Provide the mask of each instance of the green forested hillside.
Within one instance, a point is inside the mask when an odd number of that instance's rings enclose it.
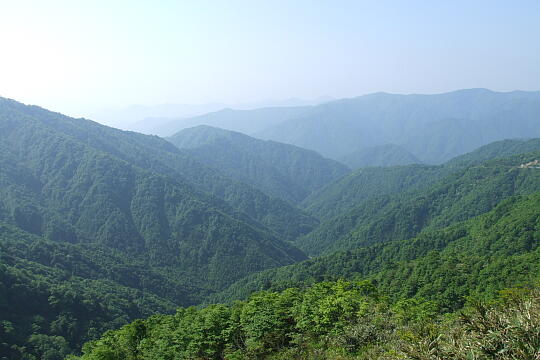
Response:
[[[506,139],[508,140],[497,141],[483,146],[471,152],[452,159],[445,164],[446,167],[451,167],[456,168],[474,165],[477,165],[484,161],[492,159],[509,157],[513,155],[528,153],[540,150],[540,139]]]
[[[362,148],[339,158],[339,161],[354,169],[365,167],[385,167],[401,165],[418,164],[422,162],[406,149],[404,147],[392,144],[382,145]]]
[[[410,191],[414,189],[427,187],[449,173],[440,166],[414,165],[406,166],[380,167],[363,168],[354,171],[350,174],[339,179],[306,198],[300,205],[310,214],[322,220],[329,220],[358,206],[368,199],[383,195],[387,195]]]
[[[540,170],[531,168],[519,168],[521,164],[540,158],[540,153],[536,152],[524,155],[519,155],[506,159],[493,160],[455,172],[430,187],[397,194],[384,195],[368,199],[352,209],[325,221],[311,233],[297,240],[297,244],[305,250],[315,254],[353,248],[386,241],[410,238],[427,228],[438,228],[479,215],[490,210],[499,202],[507,197],[518,194],[528,194],[540,190]]]
[[[80,348],[83,343],[95,338],[107,330],[115,329],[137,318],[149,316],[156,313],[171,313],[179,303],[188,304],[205,293],[201,289],[185,286],[180,278],[176,283],[171,277],[151,269],[142,262],[106,248],[95,246],[85,246],[47,241],[7,225],[0,225],[0,355],[6,359],[61,359]]]
[[[316,220],[282,200],[270,197],[261,191],[220,174],[217,170],[205,166],[168,142],[156,136],[150,136],[109,128],[88,120],[74,119],[33,106],[27,106],[12,100],[0,98],[0,138],[5,147],[19,156],[25,156],[27,146],[35,152],[41,151],[31,142],[45,143],[42,133],[64,136],[94,150],[105,153],[130,164],[183,182],[226,201],[229,205],[287,238],[294,238],[310,230],[318,224]]]
[[[521,166],[540,159],[539,140],[516,140],[494,143],[440,166],[416,165],[360,169],[329,184],[348,169],[315,153],[287,145],[257,140],[237,133],[204,127],[177,135],[181,150],[161,138],[111,129],[83,119],[76,119],[0,98],[0,359],[61,359],[80,350],[85,342],[83,359],[128,359],[359,358],[464,359],[472,353],[483,359],[494,346],[510,359],[526,358],[537,349],[519,345],[534,338],[537,318],[521,316],[522,308],[538,306],[537,290],[512,290],[497,296],[499,290],[520,285],[533,286],[540,277],[540,170],[534,165]],[[518,321],[533,333],[512,330],[497,338],[488,335]],[[214,302],[230,302],[197,309],[186,306]],[[296,246],[322,256],[309,259]],[[302,200],[307,213],[290,204]]]
[[[518,284],[533,283],[540,275],[540,192],[526,196],[517,196],[509,198],[484,215],[437,230],[427,230],[413,238],[368,246],[311,259],[300,263],[251,275],[228,288],[225,292],[211,297],[211,301],[229,301],[233,299],[246,298],[251,292],[268,289],[282,290],[288,287],[300,287],[327,280],[365,278],[373,279],[392,299],[417,297],[435,301],[443,310],[452,311],[462,306],[466,296],[476,294],[490,295],[500,289]]]
[[[349,172],[345,166],[333,160],[326,159],[314,152],[296,147],[291,145],[268,141],[259,140],[239,133],[207,126],[200,126],[183,130],[168,139],[180,149],[185,149],[189,154],[202,163],[210,166],[235,179],[252,185],[270,195],[295,203],[300,201],[316,190]]]
[[[536,151],[540,151],[540,139],[531,139],[529,140],[507,140],[495,142],[484,146],[464,155],[459,156],[442,165],[437,166],[417,165],[390,167],[379,167],[359,169],[344,177],[337,180],[311,195],[302,202],[301,206],[314,216],[322,220],[328,220],[351,209],[370,198],[382,195],[405,192],[428,187],[446,176],[465,168],[476,165],[492,159],[509,157],[513,155],[522,154]]]
[[[1,305],[2,323],[1,355],[12,359],[23,358],[58,359],[62,353],[75,351],[83,342],[141,316],[170,311],[176,306],[200,302],[203,296],[223,288],[237,279],[261,269],[294,263],[307,257],[284,240],[309,230],[316,221],[284,201],[274,199],[259,191],[234,181],[198,163],[162,139],[111,129],[86,120],[77,120],[2,98],[0,105],[0,265],[3,279]],[[50,352],[44,355],[50,342]]]
[[[118,331],[105,334],[100,340],[85,345],[83,359],[123,359],[132,356],[145,358],[260,359],[320,358],[329,359],[466,359],[532,359],[540,353],[538,305],[538,292],[527,287],[498,292],[509,286],[524,285],[534,286],[540,277],[540,192],[527,196],[517,196],[504,201],[489,213],[441,230],[425,232],[417,238],[345,252],[258,274],[237,284],[236,289],[243,291],[244,296],[262,288],[271,289],[253,294],[247,300],[227,306],[212,305],[202,309],[179,309],[175,315],[154,317],[142,322],[135,322]],[[373,281],[322,281],[328,279],[367,277]],[[229,300],[241,294],[229,292]]]
[[[174,267],[203,277],[210,286],[216,286],[230,275],[235,276],[254,267],[274,266],[302,258],[301,253],[289,247],[270,232],[244,215],[237,214],[223,202],[197,191],[181,180],[176,180],[143,170],[108,154],[99,152],[69,138],[41,130],[36,126],[32,132],[24,131],[18,143],[26,150],[22,153],[5,149],[2,153],[7,165],[3,166],[2,206],[4,210],[4,221],[14,224],[26,231],[57,241],[95,243],[135,254],[142,254],[154,265]],[[245,269],[238,263],[230,265],[236,255],[244,261]],[[19,175],[24,172],[31,176],[25,179]],[[15,138],[11,131],[8,142]],[[29,133],[35,136],[30,144]],[[21,186],[20,181],[29,183]],[[255,257],[250,260],[248,254]]]

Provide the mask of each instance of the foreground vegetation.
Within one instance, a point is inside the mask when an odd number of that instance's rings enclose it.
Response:
[[[247,300],[196,308],[180,308],[175,315],[156,315],[144,320],[138,320],[117,330],[105,333],[99,340],[86,343],[80,360],[151,359],[427,359],[536,359],[540,354],[540,293],[536,285],[540,275],[540,215],[540,192],[532,195],[511,197],[486,214],[441,230],[426,232],[417,238],[362,249],[265,272],[267,278],[253,276],[250,282],[239,282],[240,289],[246,290],[255,283],[277,289],[255,292]],[[317,281],[315,276],[353,277],[376,270],[369,281]],[[518,285],[525,286],[499,291],[504,287]],[[283,288],[296,281],[295,286]]]
[[[202,309],[180,308],[175,315],[158,315],[145,320],[138,320],[115,331],[109,331],[99,340],[86,344],[80,360],[179,359],[441,359],[533,359],[540,355],[540,292],[536,289],[521,288],[502,291],[492,302],[471,300],[461,312],[439,315],[437,303],[415,299],[407,299],[392,303],[369,282],[320,282],[305,290],[292,288],[279,292],[260,292],[252,295],[249,300],[229,305],[214,305]]]
[[[497,291],[521,284],[534,284],[540,277],[540,170],[519,165],[540,159],[539,141],[497,143],[444,165],[376,168],[357,171],[315,193],[316,189],[338,176],[343,168],[311,152],[282,145],[245,139],[245,145],[220,151],[223,168],[159,138],[116,130],[0,98],[0,359],[61,360],[84,349],[83,359],[263,358],[426,358],[462,358],[467,350],[470,358],[482,358],[484,335],[468,338],[475,331],[468,322],[491,321],[478,327],[500,335],[498,325],[515,322],[519,325],[504,331],[527,345],[536,344],[518,331],[537,331],[537,324],[517,317],[526,304],[535,311],[536,291],[513,290],[498,298]],[[303,195],[286,201],[266,194],[272,189],[286,198],[298,191],[286,184],[292,181]],[[308,194],[303,211],[292,205]],[[530,348],[517,355],[508,350],[509,357],[530,356]],[[322,256],[307,260],[303,250]],[[487,348],[496,359],[507,355]],[[206,308],[189,308],[204,303]],[[507,349],[521,349],[515,343]]]

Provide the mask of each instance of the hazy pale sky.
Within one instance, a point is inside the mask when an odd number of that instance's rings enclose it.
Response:
[[[0,95],[78,116],[91,109],[134,104],[184,103],[193,104],[212,102],[234,103],[293,97],[312,98],[321,96],[348,97],[379,91],[402,93],[436,93],[462,88],[481,87],[502,91],[518,89],[540,91],[540,1],[500,0],[404,1],[276,0],[154,1],[0,0]]]

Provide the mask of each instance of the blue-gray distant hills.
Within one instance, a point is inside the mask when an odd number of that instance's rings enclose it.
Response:
[[[540,92],[530,92],[518,91],[503,93],[482,89],[470,89],[435,95],[399,95],[380,93],[332,102],[318,106],[301,116],[284,122],[257,134],[259,137],[292,144],[317,151],[325,156],[336,159],[345,156],[365,147],[388,144],[401,145],[420,160],[427,163],[440,163],[491,142],[508,138],[531,137],[540,137]]]
[[[504,93],[481,89],[466,89],[443,94],[427,95],[405,95],[378,93],[353,98],[334,101],[315,106],[270,108],[251,110],[225,110],[169,124],[168,136],[184,128],[200,125],[209,125],[242,132],[259,138],[291,144],[318,152],[327,158],[345,161],[350,166],[392,165],[419,162],[431,164],[441,163],[494,141],[511,138],[540,137],[540,92],[513,91]],[[377,158],[391,160],[369,162],[364,154],[378,147]],[[404,163],[392,156],[398,146],[404,149]],[[390,153],[381,152],[385,147]]]

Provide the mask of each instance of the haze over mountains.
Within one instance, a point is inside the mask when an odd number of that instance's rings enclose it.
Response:
[[[540,125],[536,120],[540,113],[540,92],[515,91],[504,93],[481,89],[468,89],[433,95],[406,95],[378,93],[347,99],[337,100],[314,106],[284,107],[243,110],[226,109],[194,117],[165,122],[161,120],[154,133],[163,136],[171,136],[183,129],[200,125],[207,125],[244,133],[253,137],[285,143],[316,151],[326,157],[341,161],[354,168],[364,166],[399,165],[414,163],[437,164],[491,142],[504,139],[540,136]]]
[[[493,141],[509,138],[530,137],[540,136],[540,125],[537,120],[540,114],[540,92],[522,92],[498,93],[483,89],[470,89],[435,95],[399,95],[380,93],[349,99],[340,100],[318,106],[308,113],[257,133],[258,137],[292,144],[317,151],[324,156],[337,159],[367,147],[391,144],[402,146],[421,161],[430,164],[443,162],[453,157]]]
[[[164,136],[169,135],[170,129],[174,130],[178,128],[178,123],[183,123],[182,119],[186,119],[192,117],[232,108],[239,110],[246,110],[273,107],[294,107],[315,105],[334,100],[334,99],[328,96],[323,96],[311,100],[294,98],[279,100],[270,100],[230,105],[222,103],[210,103],[198,105],[182,104],[175,104],[171,103],[152,106],[134,105],[123,108],[113,108],[96,111],[90,114],[90,118],[106,125],[126,130],[136,131],[143,133]],[[185,124],[190,124],[189,120]]]
[[[166,138],[115,129],[84,119],[76,119],[0,97],[0,315],[0,354],[8,359],[63,358],[71,353],[79,354],[84,343],[99,338],[104,332],[157,313],[173,313],[176,307],[242,299],[259,290],[304,289],[324,280],[367,278],[377,282],[391,300],[434,301],[441,314],[458,310],[465,305],[464,297],[481,290],[488,298],[504,287],[533,282],[540,274],[536,261],[538,255],[540,172],[534,164],[540,157],[539,139],[509,139],[493,142],[497,138],[540,136],[540,92],[497,93],[484,90],[465,90],[441,95],[400,95],[378,94],[308,107],[280,107],[249,110],[222,110],[186,120],[249,129],[250,135],[206,124],[183,129]],[[117,352],[113,359],[126,358],[126,349],[105,336],[104,341],[85,346],[85,359],[100,359],[101,350]],[[317,150],[336,155],[351,150],[341,160],[295,144],[260,138],[270,135],[312,145]],[[317,339],[322,335],[300,325],[310,316],[297,314],[295,329]],[[262,348],[242,340],[239,351],[247,359]],[[243,315],[241,336],[247,338],[255,317]],[[286,339],[272,351],[292,351],[296,345]],[[256,306],[257,312],[274,316],[266,300]],[[142,348],[142,338],[154,339],[155,334],[145,333],[133,343]],[[205,358],[222,358],[230,349],[224,348]],[[339,283],[324,295],[339,298]],[[233,317],[214,323],[219,327],[234,323]],[[305,309],[326,310],[307,303]],[[351,320],[345,307],[338,311]],[[447,161],[454,154],[464,154]]]

